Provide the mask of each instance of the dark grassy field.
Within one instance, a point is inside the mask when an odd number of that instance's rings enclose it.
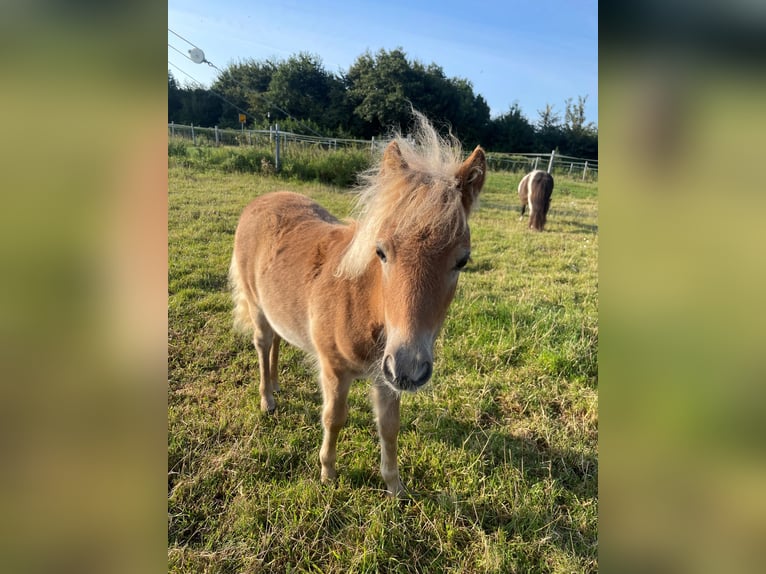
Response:
[[[317,184],[287,183],[272,177],[194,170],[172,162],[169,168],[168,565],[175,572],[597,572],[598,454],[597,340],[598,278],[597,184],[557,179],[546,232],[533,234],[519,218],[515,187],[522,175],[490,173],[472,222],[473,258],[461,277],[457,293],[435,351],[434,378],[420,393],[403,396],[399,461],[402,478],[413,493],[411,501],[389,500],[378,471],[379,452],[366,381],[356,382],[349,397],[350,416],[338,442],[338,483],[330,486],[320,484],[318,454],[321,438],[321,392],[309,361],[298,351],[283,345],[277,415],[265,416],[259,410],[256,355],[250,341],[233,333],[226,276],[237,219],[242,208],[256,195],[285,187],[310,195],[340,217],[347,215],[353,198],[347,190]]]

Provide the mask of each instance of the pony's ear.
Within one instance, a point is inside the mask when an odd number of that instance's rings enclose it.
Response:
[[[384,152],[382,162],[382,172],[394,172],[399,171],[407,167],[407,164],[403,157],[400,149],[398,143],[394,140],[387,146]]]
[[[486,159],[484,150],[478,145],[473,152],[463,163],[460,167],[457,173],[458,186],[461,191],[462,197],[462,204],[467,215],[470,213],[483,186],[486,172]]]

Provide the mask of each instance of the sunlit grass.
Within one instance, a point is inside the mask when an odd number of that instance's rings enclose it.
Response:
[[[387,498],[378,470],[379,452],[366,381],[354,384],[349,399],[351,413],[338,442],[339,483],[330,487],[319,484],[320,396],[316,375],[301,352],[283,346],[278,414],[268,417],[259,412],[256,356],[249,341],[233,334],[226,276],[236,222],[242,208],[256,195],[287,187],[313,197],[341,218],[349,213],[352,197],[345,189],[260,176],[195,170],[173,165],[169,170],[169,370],[168,455],[169,569],[175,572],[588,572],[597,571],[597,440],[598,242],[596,185],[557,179],[546,231],[533,234],[519,217],[516,187],[521,175],[490,173],[472,222],[473,251],[436,348],[434,378],[422,392],[403,398],[399,461],[403,478],[414,494],[404,504]]]

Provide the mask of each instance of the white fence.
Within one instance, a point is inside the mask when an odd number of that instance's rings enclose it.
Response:
[[[537,169],[545,170],[555,175],[565,175],[587,181],[598,181],[598,160],[579,158],[559,154],[553,151],[547,154],[537,153],[519,153],[515,154],[489,153],[487,157],[489,169],[498,171],[527,172]]]
[[[278,124],[266,130],[241,129],[207,128],[190,125],[168,123],[169,137],[178,137],[192,140],[194,145],[276,145],[277,141],[281,146],[290,143],[297,143],[329,149],[350,148],[368,148],[372,150],[377,146],[386,143],[390,140],[380,139],[364,140],[311,136],[279,130]]]
[[[367,149],[373,151],[389,142],[389,138],[373,138],[369,140],[317,137],[278,130],[278,125],[266,130],[209,128],[169,123],[167,132],[171,138],[180,138],[192,140],[193,145],[226,145],[271,146],[275,152],[275,164],[279,170],[280,153],[284,153],[290,143],[323,149]],[[555,175],[564,175],[583,180],[594,181],[598,180],[598,160],[579,158],[552,153],[487,153],[488,168],[495,171],[528,172],[537,169],[544,169]]]

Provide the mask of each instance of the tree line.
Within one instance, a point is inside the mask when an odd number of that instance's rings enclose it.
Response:
[[[409,124],[411,106],[421,111],[437,125],[448,127],[468,148],[478,144],[496,152],[549,152],[554,149],[562,154],[591,159],[598,157],[598,135],[596,125],[586,121],[584,108],[587,96],[566,99],[562,117],[551,103],[537,113],[536,121],[529,121],[516,101],[501,115],[491,119],[488,104],[467,79],[447,77],[440,66],[410,60],[401,48],[389,51],[367,52],[358,57],[347,72],[333,73],[326,70],[318,56],[302,52],[283,60],[245,60],[229,65],[208,89],[182,85],[168,71],[168,120],[176,123],[239,128],[238,114],[244,112],[248,117],[248,127],[263,129],[278,122],[281,129],[307,134],[367,139],[387,133],[391,127],[405,128]]]

